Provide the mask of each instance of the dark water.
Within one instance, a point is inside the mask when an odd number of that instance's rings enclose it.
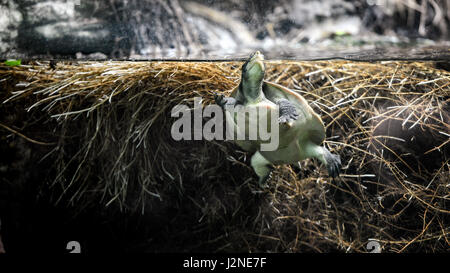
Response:
[[[341,50],[334,49],[324,50],[312,50],[281,48],[267,52],[262,50],[267,60],[287,60],[310,61],[318,60],[339,59],[354,61],[372,61],[395,60],[400,60],[411,61],[415,60],[428,61],[450,61],[450,46],[424,46],[420,47],[410,46],[404,47],[383,47],[372,49],[363,49]],[[215,56],[210,56],[209,60],[221,61],[234,60],[244,60],[248,58],[249,53],[255,50],[247,49],[245,54],[230,55],[225,57]],[[205,58],[195,57],[167,59],[170,60],[183,60],[190,61],[199,60],[197,61],[205,60]],[[150,60],[163,60],[168,58],[156,58]]]
[[[89,60],[96,61],[109,60],[144,61],[181,61],[185,62],[194,61],[242,61],[247,59],[252,52],[259,50],[264,54],[267,60],[291,60],[304,61],[325,60],[338,59],[354,61],[375,61],[394,60],[417,61],[450,61],[450,46],[443,45],[423,46],[407,45],[403,47],[395,46],[385,46],[369,49],[356,48],[343,50],[339,49],[322,49],[316,50],[312,49],[280,47],[267,50],[256,48],[246,48],[238,53],[226,54],[221,54],[217,52],[205,52],[199,55],[194,55],[187,53],[175,53],[176,57],[173,57],[175,52],[168,52],[162,51],[156,55],[138,56],[131,58],[119,58],[121,59],[102,58],[96,57],[99,55],[84,55],[78,59],[74,56],[67,55],[63,56],[41,55],[30,55],[22,54],[16,55],[0,56],[1,60],[11,59],[34,60],[47,60],[51,59],[58,60]]]
[[[130,245],[139,245],[140,241],[161,229],[165,228],[164,224],[151,226],[143,223],[140,214],[131,214],[125,217],[116,212],[97,213],[103,211],[102,207],[91,209],[79,215],[75,209],[62,206],[52,206],[53,200],[48,200],[46,196],[40,196],[39,200],[35,200],[36,192],[42,193],[42,189],[37,188],[42,177],[28,177],[34,187],[29,187],[19,196],[9,194],[11,185],[0,195],[0,201],[7,202],[1,206],[6,209],[1,216],[4,223],[2,234],[8,252],[24,252],[28,250],[31,243],[42,252],[66,252],[66,244],[68,240],[78,240],[83,246],[83,252],[112,252],[129,251]],[[450,67],[450,47],[442,46],[429,46],[427,47],[387,47],[367,50],[327,51],[306,51],[298,49],[280,49],[276,51],[263,52],[267,60],[302,60],[309,61],[318,60],[339,59],[359,61],[406,60],[439,61],[448,71]],[[161,56],[146,57],[134,60],[169,61],[241,61],[248,58],[248,53],[257,49],[248,49],[241,54],[222,56],[217,56],[213,54],[205,56],[184,56],[177,58],[168,58]],[[12,148],[3,143],[3,158],[7,161],[14,157],[15,153],[7,154]],[[54,58],[47,56],[22,56],[24,60],[28,59],[37,60]],[[41,159],[36,154],[31,162],[36,162]],[[143,251],[140,247],[133,246],[132,250]],[[114,218],[119,218],[125,221],[113,222]],[[152,244],[163,245],[164,242],[156,241]],[[58,59],[72,59],[69,57],[59,57]],[[76,221],[72,218],[75,213],[77,217]],[[15,177],[10,177],[12,182]]]

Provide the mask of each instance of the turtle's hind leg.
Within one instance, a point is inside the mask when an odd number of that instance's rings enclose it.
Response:
[[[329,175],[333,178],[338,177],[342,166],[340,156],[336,154],[332,154],[329,150],[324,147],[321,147],[323,151],[323,162],[326,166]]]
[[[339,155],[333,154],[325,148],[323,149],[327,152],[325,152],[324,156],[327,163],[327,167],[328,173],[331,177],[336,178],[334,177],[339,176],[339,174],[341,171],[342,165],[341,161],[341,157]]]
[[[311,142],[310,142],[305,145],[306,157],[314,157],[319,159],[326,167],[329,175],[333,178],[338,177],[342,166],[340,156],[336,154],[332,154],[329,150],[322,146],[317,145]]]
[[[259,186],[263,188],[268,186],[267,185],[267,180],[270,178],[272,169],[273,169],[271,162],[262,156],[262,154],[258,151],[252,156],[251,161],[251,165],[258,176],[259,178]]]

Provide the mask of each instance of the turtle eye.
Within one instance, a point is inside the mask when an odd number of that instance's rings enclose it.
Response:
[[[248,60],[250,60],[254,58],[256,54],[257,55],[261,55],[259,56],[264,57],[261,53],[260,51],[256,51],[254,52],[250,55]]]

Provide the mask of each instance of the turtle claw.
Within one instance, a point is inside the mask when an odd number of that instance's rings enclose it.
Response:
[[[294,119],[286,116],[280,116],[278,120],[280,124],[285,124],[290,127],[292,127],[292,126],[297,118]]]
[[[214,95],[214,99],[216,103],[217,104],[223,108],[223,107],[228,106],[234,106],[236,103],[236,99],[235,99],[231,97],[225,97],[225,96],[221,94],[215,93]]]
[[[341,160],[339,155],[328,153],[330,154],[326,157],[328,174],[333,178],[338,177],[342,166],[341,164]]]
[[[222,94],[214,93],[214,99],[217,105],[218,104],[219,106],[223,106],[222,104],[224,96]]]
[[[269,186],[267,182],[272,176],[272,173],[271,172],[265,176],[259,178],[258,185],[259,183],[260,188],[264,189],[269,188]]]
[[[270,187],[269,186],[267,183],[272,177],[272,172],[274,168],[274,166],[268,166],[269,171],[268,172],[266,175],[259,177],[258,183],[259,185],[262,189],[266,189]]]
[[[297,120],[299,115],[296,108],[295,107],[291,102],[285,99],[280,99],[282,100],[277,101],[277,103],[279,107],[279,113],[280,115],[278,121],[282,124],[287,124],[288,126],[292,126],[295,121],[296,120]]]

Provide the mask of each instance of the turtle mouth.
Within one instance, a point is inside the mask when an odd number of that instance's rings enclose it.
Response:
[[[258,66],[259,70],[264,70],[264,56],[258,51],[254,52],[250,58],[248,65],[248,70],[252,70],[256,65]]]

